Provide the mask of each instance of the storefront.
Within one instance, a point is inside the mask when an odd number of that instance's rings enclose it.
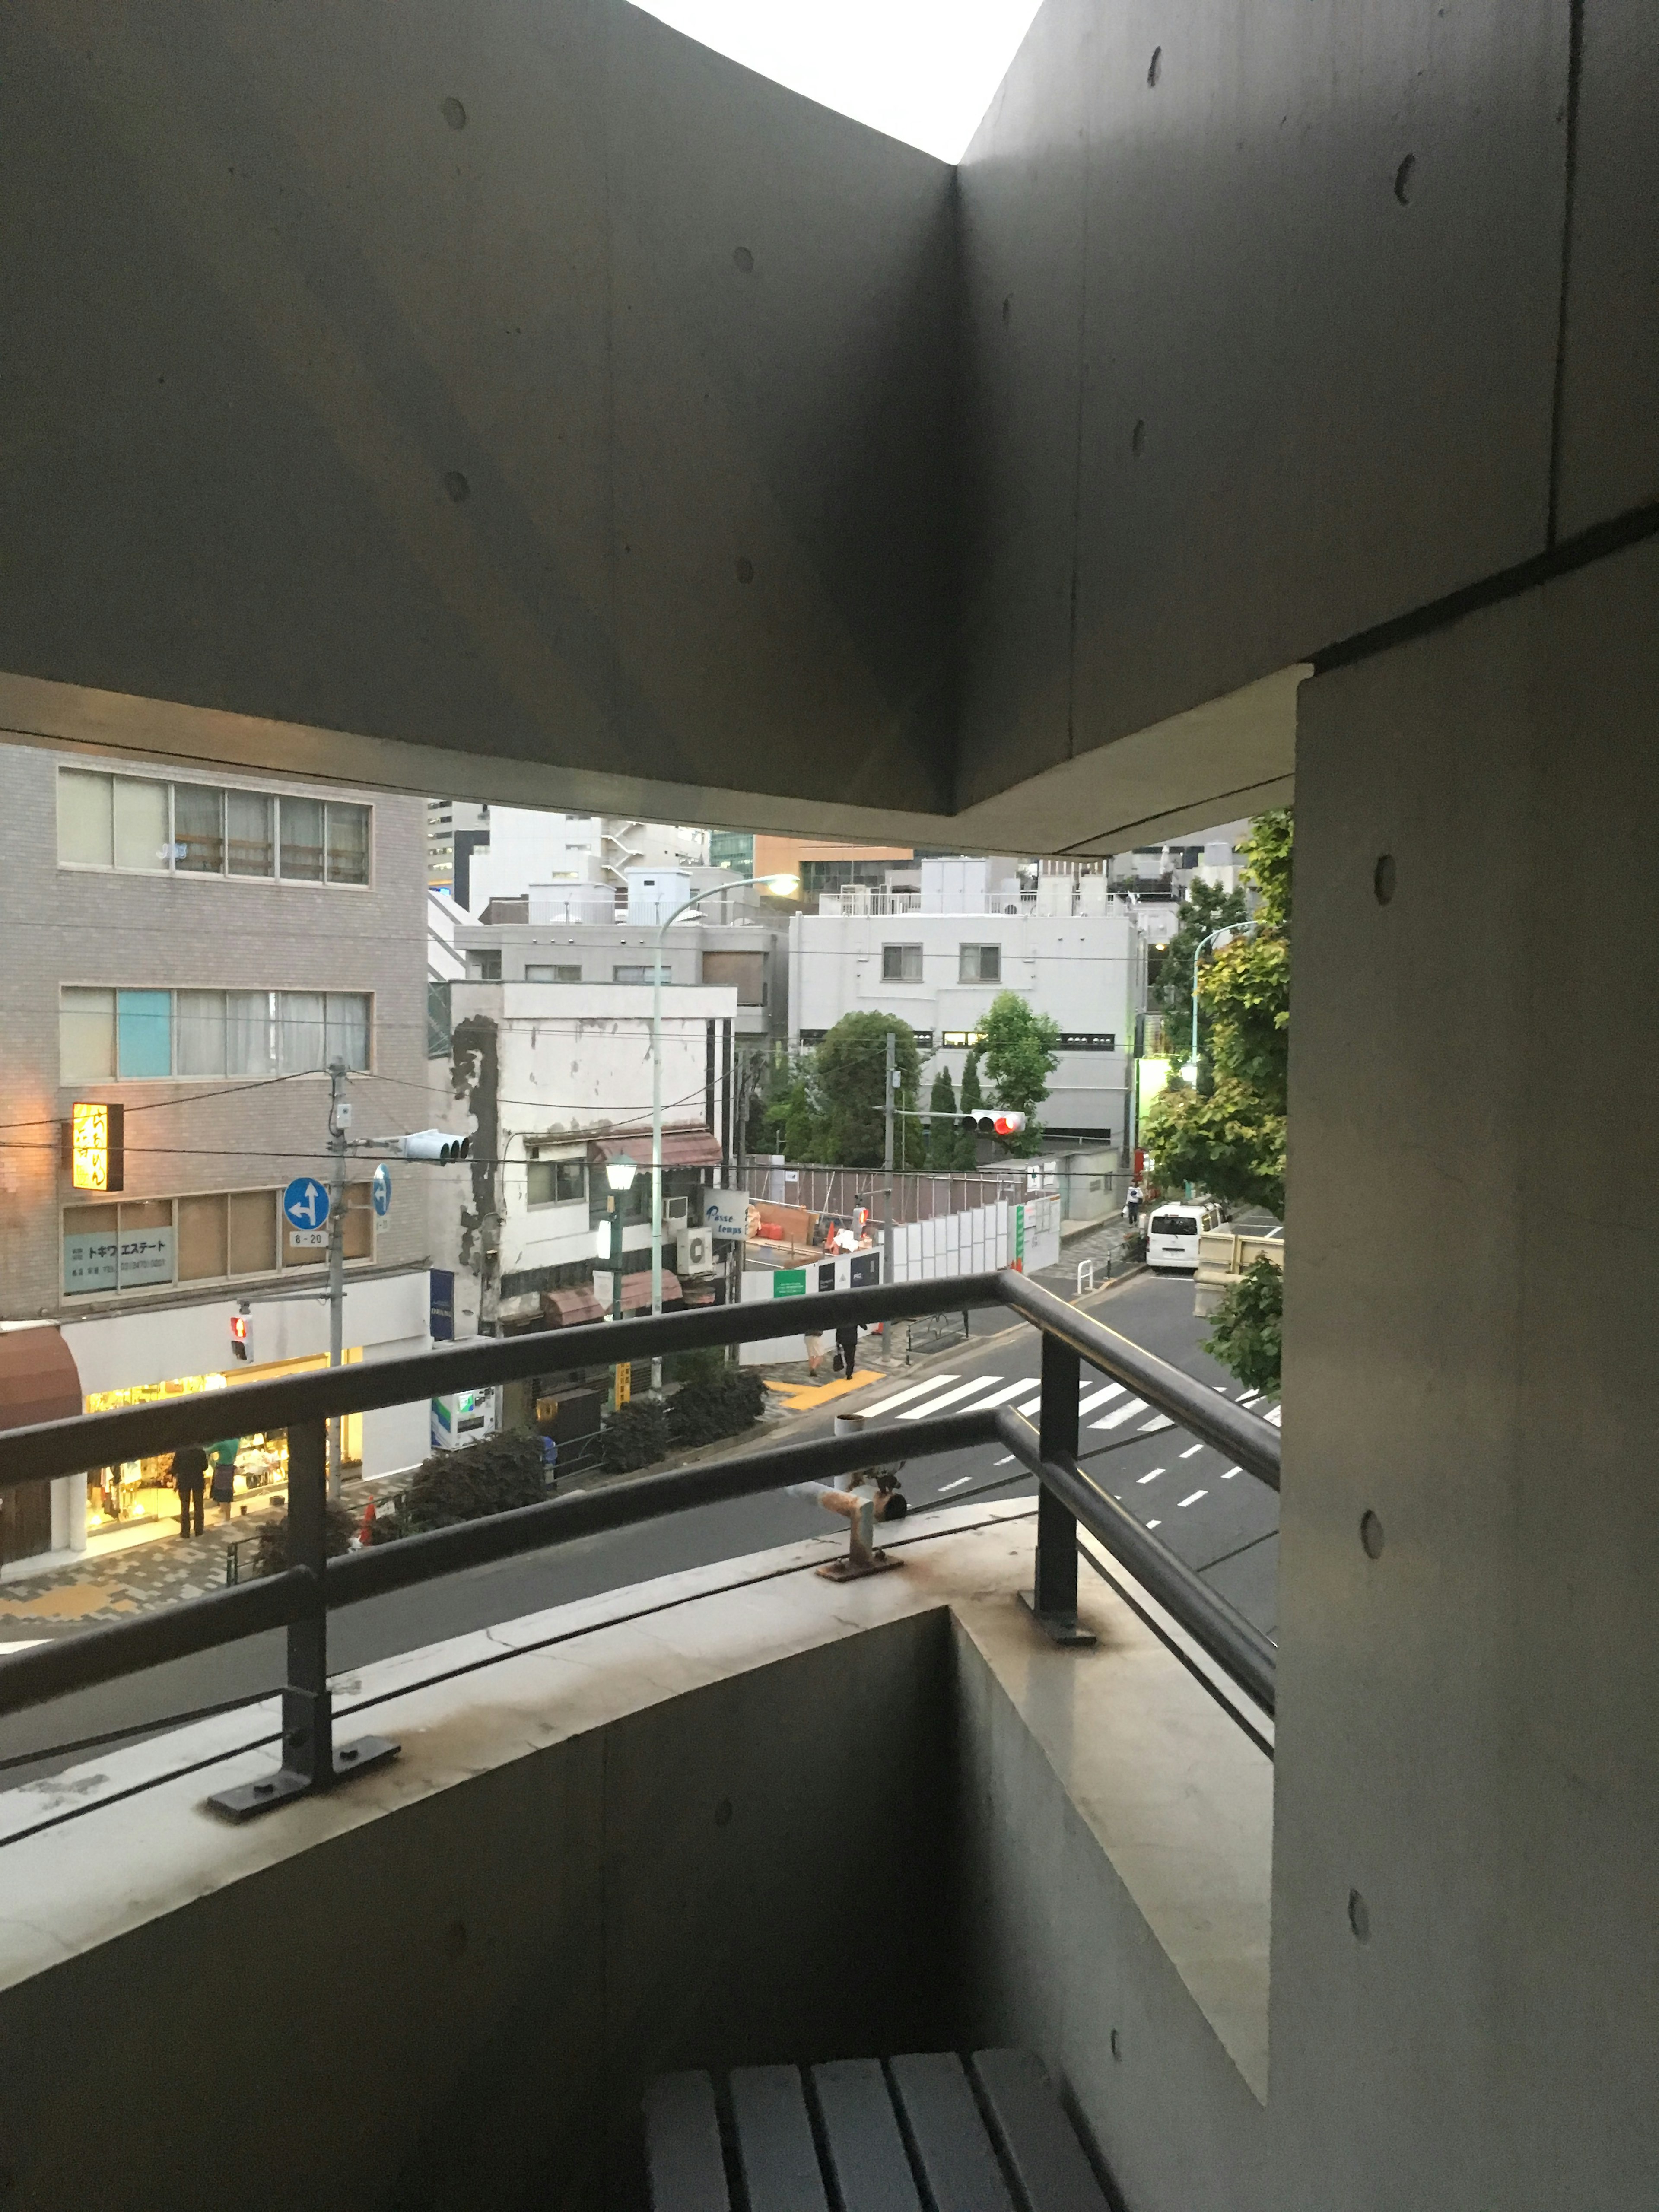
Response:
[[[117,1529],[141,1534],[147,1521],[165,1529],[177,1524],[179,1503],[171,1477],[170,1453],[90,1471],[88,1478],[87,1528],[94,1541]],[[241,1516],[286,1492],[288,1447],[285,1431],[239,1433],[232,1418],[234,1400],[227,1400],[226,1449],[234,1445],[232,1516]],[[228,1389],[232,1377],[222,1372],[87,1394],[84,1410],[90,1413]],[[236,1383],[275,1380],[326,1367],[326,1356],[317,1356],[237,1370]],[[362,1415],[349,1415],[343,1422],[343,1458],[348,1468],[362,1462]],[[221,1444],[215,1444],[210,1455],[221,1457]],[[346,1353],[348,1362],[362,1356],[356,1351]]]
[[[80,1378],[74,1357],[58,1328],[49,1324],[20,1323],[0,1326],[0,1429],[14,1429],[76,1415],[82,1410]],[[76,1537],[84,1541],[76,1510],[82,1486],[76,1480],[30,1483],[0,1492],[0,1571],[16,1571],[24,1562],[76,1548]]]

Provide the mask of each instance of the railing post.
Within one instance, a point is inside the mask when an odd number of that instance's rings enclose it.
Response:
[[[307,1611],[288,1628],[287,1681],[282,1694],[283,1760],[276,1775],[217,1794],[208,1801],[215,1809],[235,1820],[243,1820],[301,1796],[313,1794],[395,1756],[398,1747],[385,1739],[367,1736],[337,1749],[333,1743],[331,1697],[328,1687],[326,1574],[326,1515],[329,1468],[326,1424],[320,1419],[294,1424],[289,1430],[289,1565],[306,1569],[313,1578]]]
[[[1054,1644],[1091,1646],[1097,1638],[1079,1626],[1077,1618],[1078,1573],[1077,1522],[1071,1510],[1043,1485],[1039,1491],[1037,1537],[1033,1591],[1022,1598],[1037,1625]],[[1039,1445],[1042,1459],[1074,1463],[1079,1445],[1081,1364],[1078,1352],[1046,1333],[1042,1339]]]

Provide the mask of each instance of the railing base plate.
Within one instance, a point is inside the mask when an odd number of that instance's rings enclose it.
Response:
[[[207,1802],[210,1808],[234,1822],[245,1821],[301,1796],[317,1794],[317,1786],[309,1777],[285,1766],[273,1776],[211,1796]],[[334,1748],[332,1783],[338,1784],[385,1763],[398,1754],[399,1746],[388,1740],[369,1735]]]
[[[1079,1626],[1075,1613],[1046,1613],[1039,1610],[1033,1594],[1021,1592],[1018,1601],[1028,1612],[1035,1624],[1051,1642],[1060,1646],[1091,1647],[1097,1643],[1095,1633]]]
[[[901,1568],[904,1564],[902,1559],[877,1549],[866,1561],[843,1557],[815,1570],[819,1577],[835,1582],[843,1582]]]

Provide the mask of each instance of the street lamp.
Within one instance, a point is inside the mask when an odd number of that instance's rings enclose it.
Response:
[[[661,1004],[663,956],[667,929],[682,916],[710,898],[755,885],[767,885],[781,896],[792,896],[799,886],[799,878],[790,872],[754,877],[711,887],[685,901],[660,922],[657,930],[653,961],[651,1046],[653,1082],[651,1231],[651,1313],[660,1315],[662,1304],[662,1061]],[[659,1390],[661,1379],[660,1358],[652,1363],[652,1388]]]
[[[1192,1023],[1191,1055],[1188,1064],[1182,1071],[1183,1075],[1195,1087],[1197,1084],[1199,1060],[1199,1006],[1197,989],[1199,963],[1204,951],[1212,945],[1224,945],[1237,933],[1254,933],[1256,925],[1253,921],[1223,927],[1205,936],[1195,949],[1193,961],[1191,990]]]
[[[621,1320],[623,1314],[622,1289],[622,1225],[618,1201],[631,1188],[635,1178],[636,1164],[630,1157],[608,1161],[605,1170],[611,1194],[607,1202],[607,1255],[612,1265],[612,1320]]]

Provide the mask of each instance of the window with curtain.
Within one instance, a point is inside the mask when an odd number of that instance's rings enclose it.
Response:
[[[237,991],[225,994],[226,1062],[227,1076],[258,1079],[271,1074],[275,1064],[270,993]]]
[[[177,1277],[181,1281],[223,1278],[228,1273],[227,1223],[227,1196],[223,1194],[181,1197],[177,1202]]]
[[[582,980],[582,969],[580,964],[527,964],[525,970],[525,981],[554,983],[563,985],[579,985]]]
[[[883,981],[922,981],[922,946],[919,943],[883,945]]]
[[[321,883],[325,878],[325,805],[321,800],[283,796],[279,805],[281,875],[285,880]]]
[[[959,982],[1000,981],[1000,945],[963,945],[959,947]]]
[[[65,988],[60,995],[60,1082],[69,1085],[113,1080],[116,1072],[116,995],[113,989]]]
[[[326,873],[329,883],[366,886],[369,878],[369,809],[365,805],[331,801],[326,803]]]
[[[531,1159],[527,1164],[526,1204],[531,1206],[585,1202],[587,1197],[587,1171],[585,1161],[561,1161]]]
[[[118,868],[142,872],[165,872],[168,869],[170,840],[168,790],[166,784],[117,776],[113,781],[113,864]]]
[[[323,993],[286,992],[277,994],[276,1037],[277,1041],[276,1073],[285,1076],[319,1071],[325,1066],[325,998]]]
[[[172,993],[166,990],[121,990],[117,991],[117,1074],[120,1079],[166,1079],[173,1073],[172,1042]]]
[[[221,992],[182,991],[175,994],[174,1018],[175,1070],[180,1077],[221,1078],[227,1073],[226,994]]]
[[[234,1275],[270,1272],[277,1266],[277,1195],[273,1190],[234,1192],[228,1194],[228,1272]]]
[[[113,865],[112,776],[61,768],[58,777],[57,807],[59,864],[106,866]]]
[[[232,790],[226,793],[226,858],[228,872],[233,876],[270,878],[275,874],[275,852],[273,838],[274,801],[269,794]]]
[[[325,1003],[325,1066],[338,1057],[349,1069],[365,1073],[370,1066],[369,1039],[369,1000],[366,994],[329,993]]]

